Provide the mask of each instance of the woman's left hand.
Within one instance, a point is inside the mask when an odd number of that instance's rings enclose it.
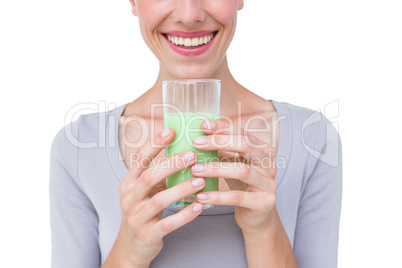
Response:
[[[193,146],[199,150],[219,150],[219,158],[220,162],[211,162],[192,166],[191,170],[194,176],[201,177],[224,177],[231,190],[223,192],[217,191],[208,191],[197,194],[197,201],[201,203],[217,205],[235,205],[235,218],[237,223],[243,232],[252,232],[265,229],[268,226],[273,215],[272,211],[275,209],[276,191],[277,185],[275,181],[276,170],[274,151],[270,146],[241,128],[237,133],[229,133],[234,128],[221,121],[209,120],[202,122],[202,130],[208,135],[193,139]],[[242,162],[222,162],[225,158],[230,160],[237,159]],[[209,125],[208,121],[216,124],[211,129],[205,128]],[[204,166],[204,171],[197,171],[197,166]],[[207,194],[207,199],[201,199],[202,194]],[[203,144],[197,142],[204,140]],[[234,140],[237,144],[233,144]]]

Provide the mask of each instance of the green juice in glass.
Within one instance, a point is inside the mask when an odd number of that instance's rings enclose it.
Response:
[[[165,148],[165,154],[166,158],[178,153],[189,150],[194,151],[197,155],[197,159],[196,163],[219,162],[218,151],[219,150],[207,151],[198,150],[192,146],[192,140],[196,137],[207,135],[201,130],[201,122],[208,119],[215,120],[220,120],[216,114],[206,113],[169,113],[164,115],[164,128],[172,127],[175,131],[175,139]],[[191,166],[187,167],[187,168],[172,175],[166,179],[166,189],[170,188],[180,183],[195,177],[191,172]],[[200,191],[219,191],[219,182],[218,177],[205,177],[206,183],[205,187]],[[192,194],[191,197],[195,197],[195,194]]]

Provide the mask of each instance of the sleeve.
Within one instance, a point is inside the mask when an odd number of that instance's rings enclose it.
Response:
[[[327,118],[322,115],[322,117],[315,143],[314,150],[310,155],[310,174],[304,188],[299,205],[294,244],[294,253],[300,268],[337,268],[339,227],[342,193],[342,149],[340,137],[336,129]]]
[[[77,163],[78,147],[73,144],[66,134],[66,127],[70,127],[75,137],[78,137],[78,119],[59,131],[53,141],[50,154],[50,174],[49,183],[50,217],[51,241],[52,245],[51,256],[51,268],[100,268],[100,251],[98,241],[98,217],[95,209],[92,203],[80,187],[78,180]]]

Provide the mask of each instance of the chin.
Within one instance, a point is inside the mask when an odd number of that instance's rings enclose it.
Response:
[[[213,78],[211,77],[214,72],[215,71],[205,66],[199,67],[201,66],[193,67],[194,68],[185,66],[187,67],[179,68],[171,71],[172,75],[178,79],[202,79]]]

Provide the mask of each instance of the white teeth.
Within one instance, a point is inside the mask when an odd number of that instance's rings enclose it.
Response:
[[[205,36],[203,38],[203,43],[206,44],[208,43],[208,38],[209,37]]]
[[[190,38],[186,38],[175,36],[167,35],[168,40],[174,44],[177,45],[181,45],[187,47],[192,47],[201,45],[209,43],[213,36],[213,34],[211,34],[201,37]]]
[[[190,38],[184,38],[184,46],[191,46],[191,42],[192,43]]]
[[[192,42],[191,45],[194,46],[198,46],[198,42],[199,44],[198,39],[199,38],[192,38]]]

